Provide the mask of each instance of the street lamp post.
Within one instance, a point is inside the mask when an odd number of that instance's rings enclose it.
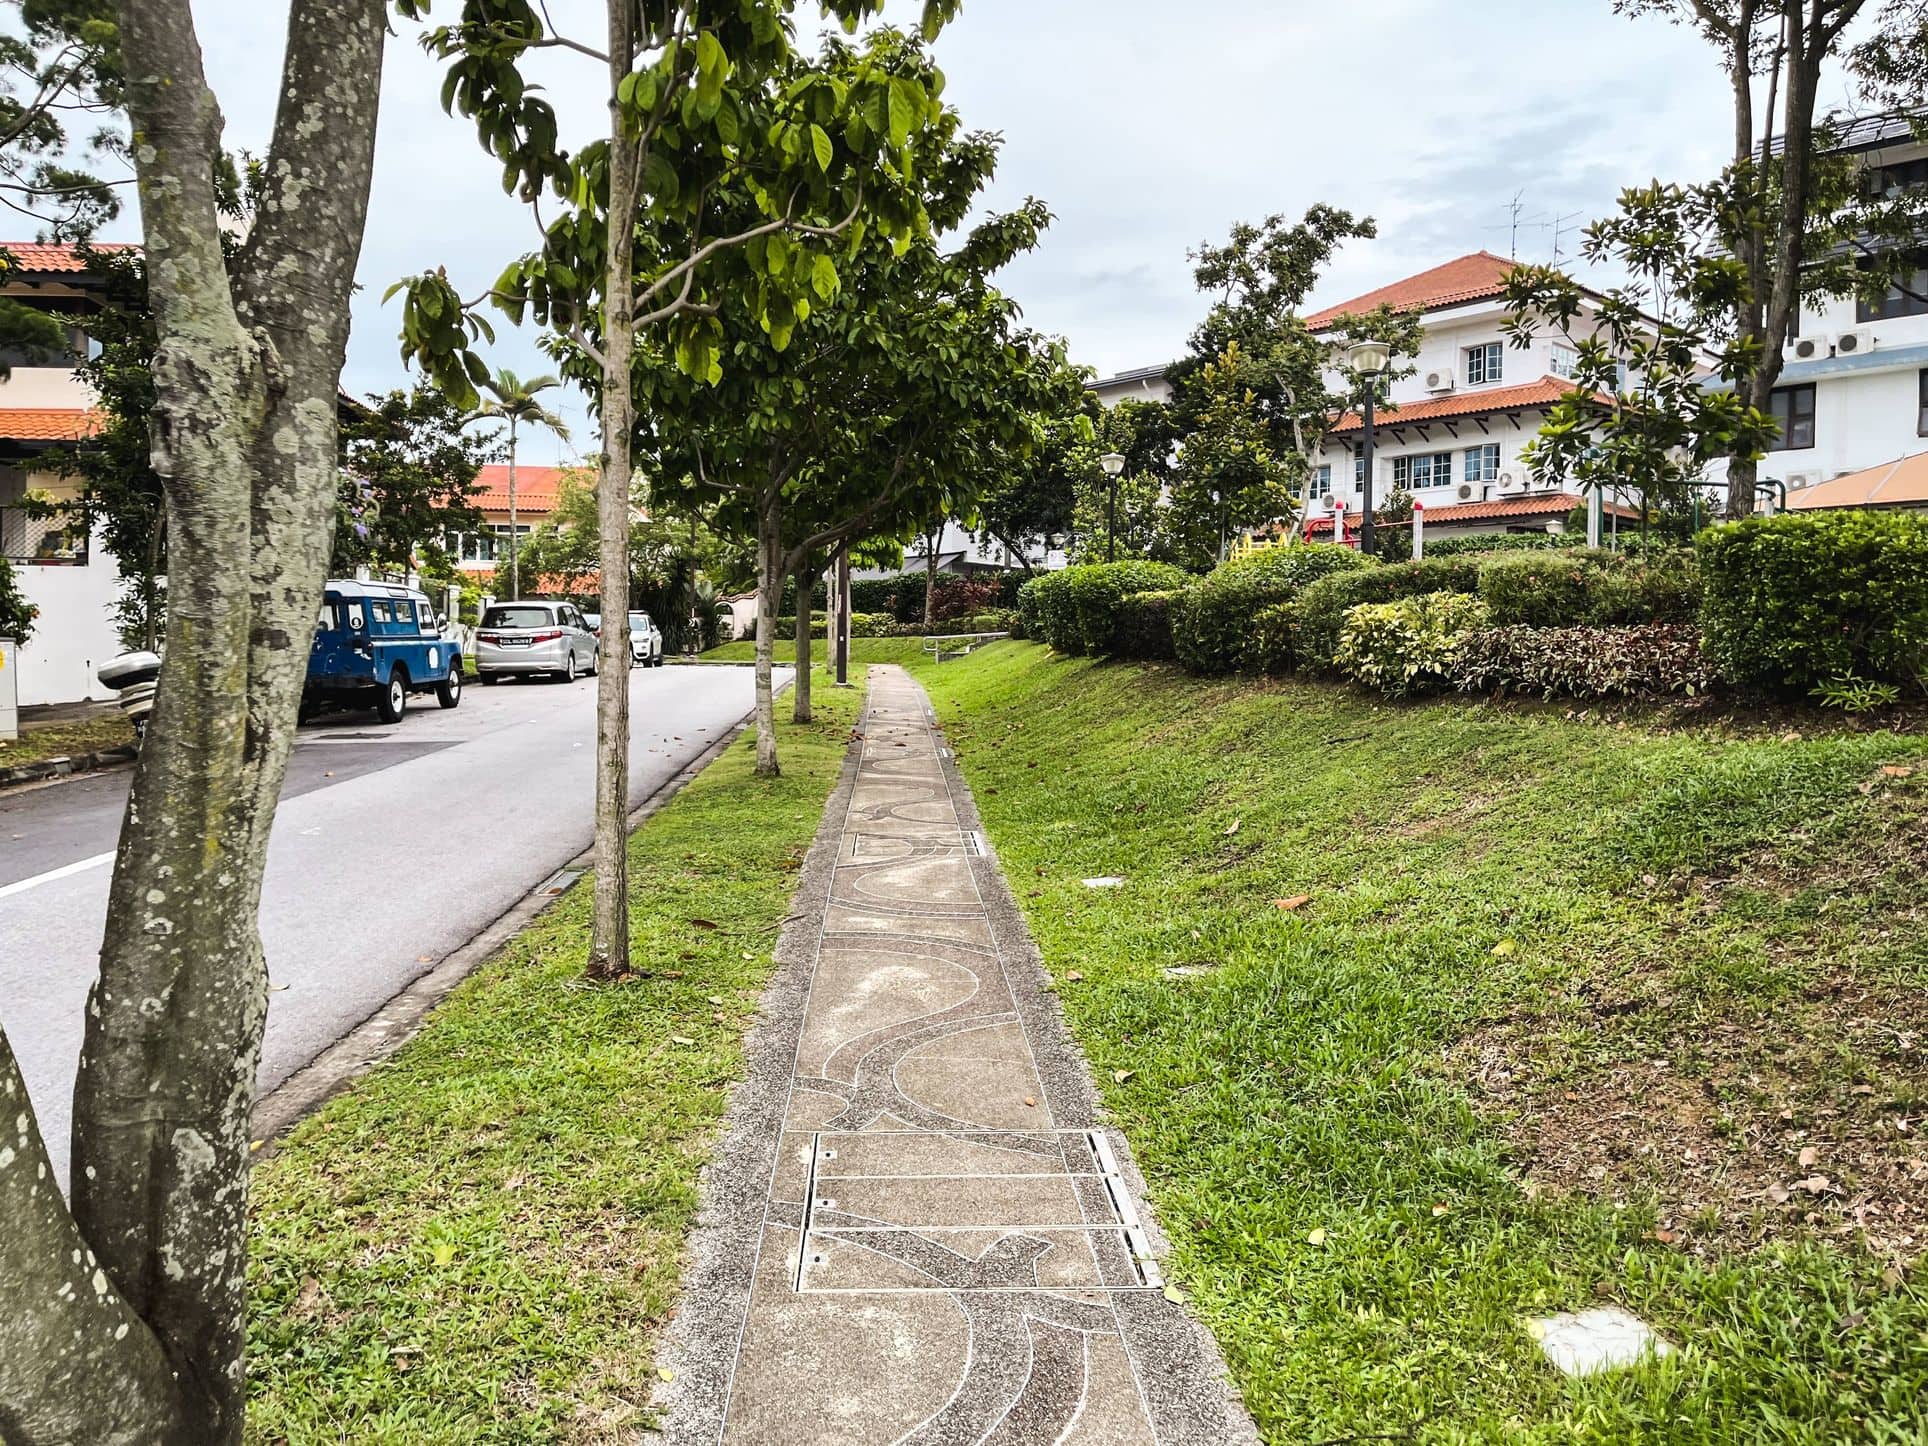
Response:
[[[1108,479],[1108,562],[1115,562],[1117,482],[1125,467],[1127,459],[1120,453],[1112,452],[1100,457],[1101,465]]]
[[[1363,427],[1362,431],[1363,475],[1362,516],[1360,531],[1360,551],[1369,557],[1374,554],[1374,524],[1373,501],[1376,393],[1379,380],[1387,370],[1390,350],[1386,342],[1363,340],[1354,343],[1348,348],[1347,361],[1354,372],[1364,383]]]

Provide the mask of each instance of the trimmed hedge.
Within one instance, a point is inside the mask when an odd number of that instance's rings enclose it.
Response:
[[[1347,610],[1360,604],[1390,602],[1401,598],[1446,592],[1471,593],[1478,592],[1480,563],[1477,559],[1429,559],[1330,575],[1307,586],[1298,601],[1290,641],[1291,657],[1299,666],[1325,670],[1334,669],[1334,659]]]
[[[1174,657],[1171,614],[1173,601],[1181,594],[1176,589],[1139,592],[1126,596],[1120,603],[1112,645],[1117,656],[1145,660],[1169,660]]]
[[[1916,692],[1928,691],[1928,518],[1909,514],[1846,510],[1752,518],[1706,530],[1696,542],[1704,590],[1701,618],[1707,648],[1726,676],[1739,683],[1797,692],[1845,680],[1886,681]]]
[[[1189,580],[1189,574],[1172,565],[1140,561],[1070,567],[1032,579],[1019,592],[1019,616],[1024,633],[1068,654],[1105,654],[1114,651],[1122,603],[1131,594],[1180,588]]]
[[[1179,660],[1194,673],[1215,674],[1262,667],[1254,632],[1254,620],[1267,608],[1296,600],[1304,589],[1322,577],[1378,566],[1348,547],[1328,543],[1272,547],[1223,564],[1186,591],[1173,607],[1174,649]]]
[[[1069,585],[1065,578],[1065,569],[1041,574],[1030,579],[1019,589],[1017,609],[1021,627],[1027,637],[1055,646],[1054,639],[1069,629]]]
[[[1266,674],[1281,675],[1292,671],[1299,661],[1297,642],[1301,602],[1287,602],[1264,607],[1253,619],[1248,658],[1251,667]],[[1334,575],[1337,576],[1365,576],[1369,573]]]
[[[1392,602],[1358,604],[1346,612],[1334,660],[1345,675],[1393,697],[1443,688],[1452,684],[1454,664],[1464,637],[1488,624],[1489,610],[1480,599],[1465,593],[1440,592],[1403,598]]]
[[[1507,627],[1474,632],[1461,639],[1452,670],[1454,685],[1466,692],[1506,691],[1568,697],[1639,696],[1705,693],[1719,682],[1716,667],[1703,649],[1700,629],[1688,624],[1651,624],[1642,626],[1553,628]]]
[[[1456,557],[1497,552],[1540,551],[1585,547],[1585,533],[1503,533],[1425,541],[1426,559]]]
[[[1700,577],[1693,558],[1682,550],[1657,550],[1638,558],[1596,550],[1564,553],[1511,553],[1487,559],[1480,564],[1478,592],[1491,609],[1496,626],[1560,627],[1690,621],[1699,613]]]

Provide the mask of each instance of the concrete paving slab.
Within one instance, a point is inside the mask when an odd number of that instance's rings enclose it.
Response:
[[[873,668],[866,719],[805,868],[724,1144],[709,1172],[687,1292],[664,1355],[661,1439],[677,1443],[957,1443],[1212,1446],[1256,1439],[1208,1336],[1160,1291],[1156,1255],[1163,1247],[1122,1140],[1102,1125],[1086,1065],[1065,1030],[1040,962],[919,687],[898,668]]]

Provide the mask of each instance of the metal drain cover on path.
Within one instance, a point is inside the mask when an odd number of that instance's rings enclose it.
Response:
[[[881,1131],[815,1134],[797,1286],[798,1291],[1007,1291],[1047,1289],[1150,1290],[1163,1285],[1109,1144],[1100,1131],[914,1133]]]

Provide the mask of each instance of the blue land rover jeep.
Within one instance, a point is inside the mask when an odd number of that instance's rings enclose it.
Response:
[[[375,707],[384,723],[396,723],[404,714],[410,693],[433,691],[444,709],[458,707],[464,682],[460,646],[443,637],[433,607],[425,596],[404,586],[348,580],[328,581],[318,617],[303,698],[304,716],[326,706]]]

